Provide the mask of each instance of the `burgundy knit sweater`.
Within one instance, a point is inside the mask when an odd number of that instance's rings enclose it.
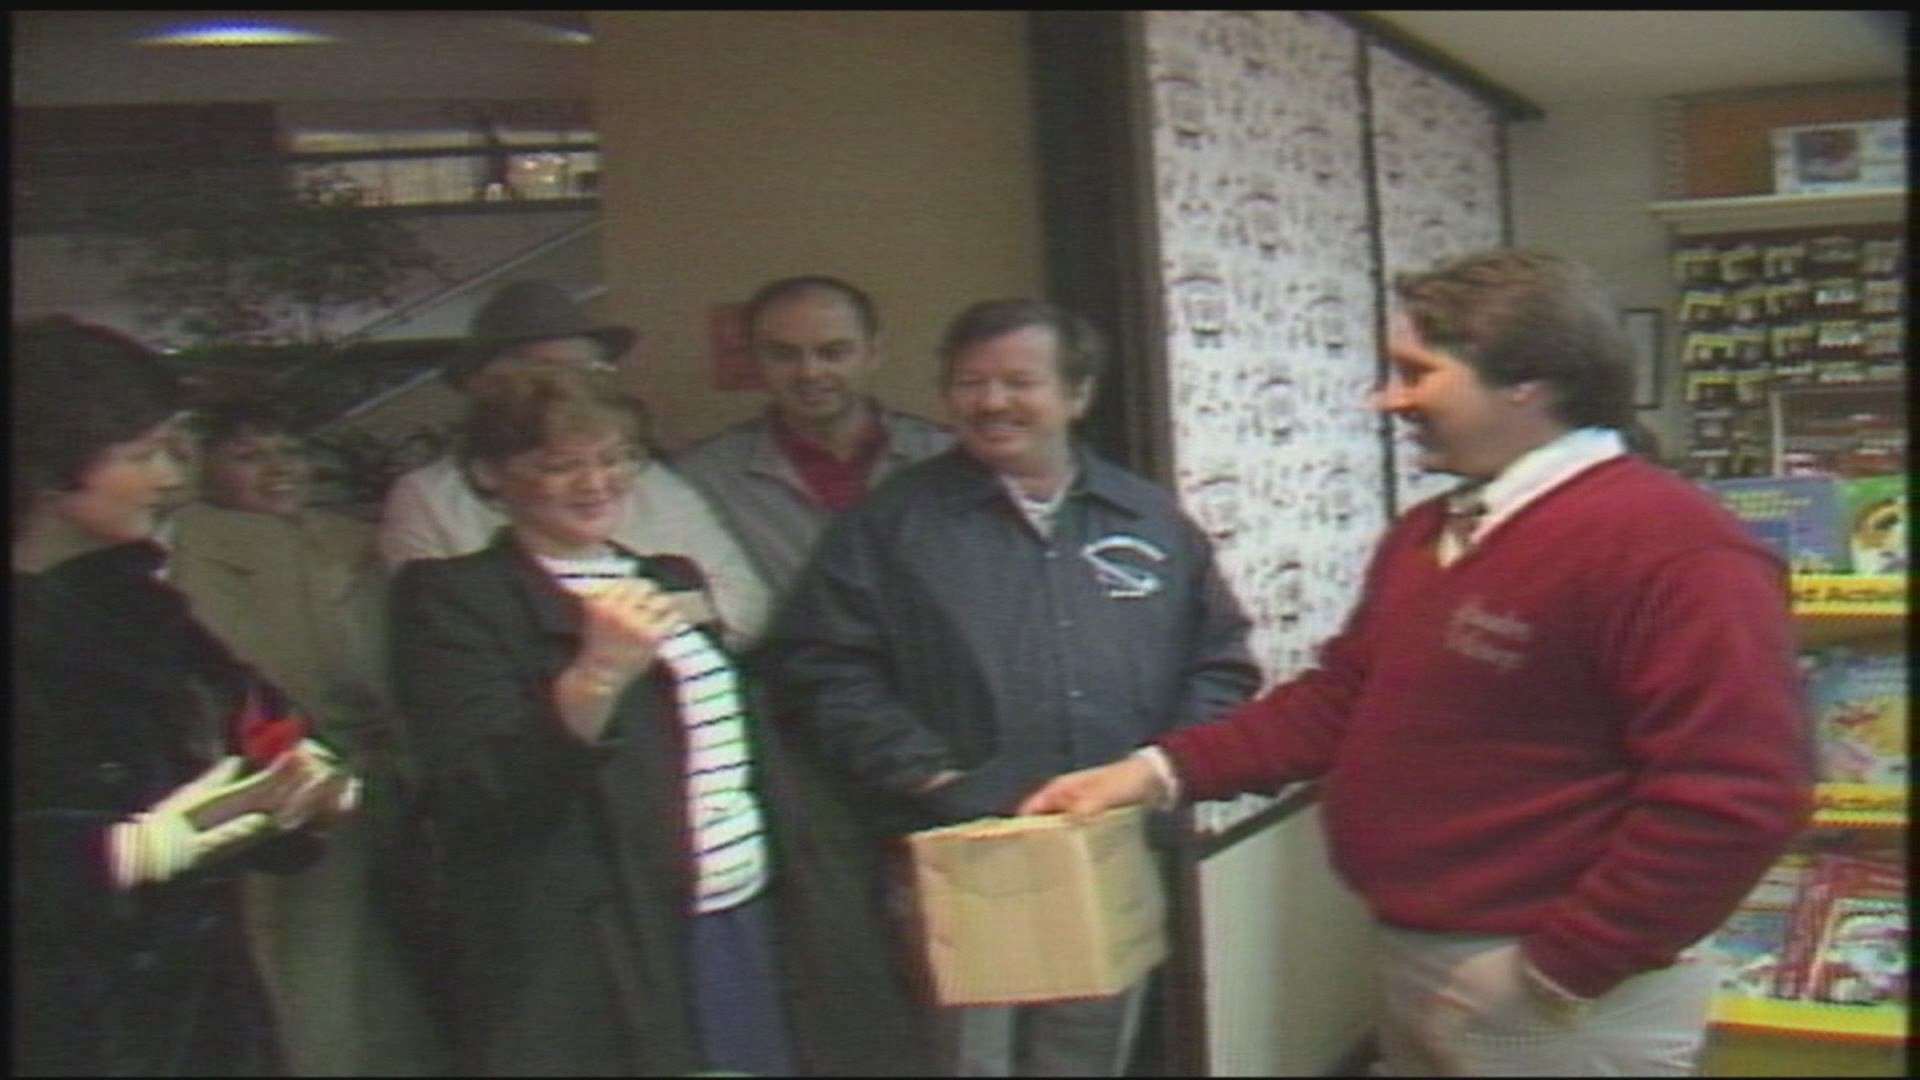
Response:
[[[1595,997],[1634,973],[1663,967],[1724,919],[1803,825],[1811,809],[1811,760],[1782,564],[1736,520],[1683,479],[1626,456],[1592,467],[1520,509],[1448,568],[1433,556],[1442,517],[1439,499],[1414,507],[1384,537],[1348,626],[1322,649],[1319,666],[1213,723],[1162,738],[1189,799],[1218,798],[1319,776],[1334,865],[1384,922],[1418,930],[1520,935],[1529,961],[1572,993]]]

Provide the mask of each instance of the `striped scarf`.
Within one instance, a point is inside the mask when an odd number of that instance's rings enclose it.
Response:
[[[694,914],[707,914],[735,907],[758,895],[766,884],[769,863],[761,806],[751,787],[752,758],[737,674],[731,662],[704,631],[689,625],[660,644],[657,655],[673,677],[678,718],[685,732],[686,757],[683,768],[695,867]],[[604,582],[638,576],[639,561],[623,556],[592,559],[541,559],[542,564],[567,588],[579,593]]]

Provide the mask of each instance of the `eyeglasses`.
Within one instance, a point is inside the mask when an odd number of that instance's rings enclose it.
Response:
[[[643,448],[631,447],[614,454],[591,459],[570,455],[547,458],[536,457],[527,463],[527,471],[542,480],[558,483],[571,483],[603,473],[613,479],[626,480],[638,475],[652,460]]]

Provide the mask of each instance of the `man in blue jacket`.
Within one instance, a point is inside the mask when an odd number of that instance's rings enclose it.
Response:
[[[1219,574],[1208,542],[1167,491],[1091,453],[1071,436],[1092,400],[1103,352],[1094,328],[1070,312],[1038,300],[976,303],[953,321],[940,346],[943,392],[958,434],[956,448],[903,470],[832,524],[770,639],[780,676],[822,747],[876,803],[875,816],[892,833],[1008,813],[1054,772],[1112,759],[1167,729],[1210,720],[1256,691],[1260,676],[1245,644],[1249,623]],[[1123,1075],[1131,1051],[1144,983],[1109,999],[1014,1007],[972,1006],[940,1010],[941,1056],[955,1075]]]

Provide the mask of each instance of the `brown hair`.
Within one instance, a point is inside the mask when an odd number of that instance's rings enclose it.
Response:
[[[1471,367],[1491,386],[1509,386],[1538,379],[1553,388],[1553,415],[1571,428],[1594,426],[1625,429],[1633,420],[1632,387],[1633,347],[1620,326],[1616,305],[1595,276],[1580,263],[1533,251],[1498,249],[1461,256],[1426,272],[1397,275],[1392,284],[1401,309],[1427,346],[1452,354]]]
[[[1084,317],[1045,300],[1021,298],[980,301],[961,312],[946,328],[938,347],[943,385],[951,380],[955,357],[963,350],[978,343],[1035,326],[1053,331],[1055,365],[1063,383],[1076,388],[1100,377],[1105,363],[1105,342],[1098,330]]]
[[[486,370],[469,384],[471,398],[457,457],[464,467],[479,461],[500,464],[514,456],[542,448],[563,437],[618,432],[639,447],[645,447],[649,428],[643,404],[636,399],[618,391],[604,375],[549,369],[507,369]]]

